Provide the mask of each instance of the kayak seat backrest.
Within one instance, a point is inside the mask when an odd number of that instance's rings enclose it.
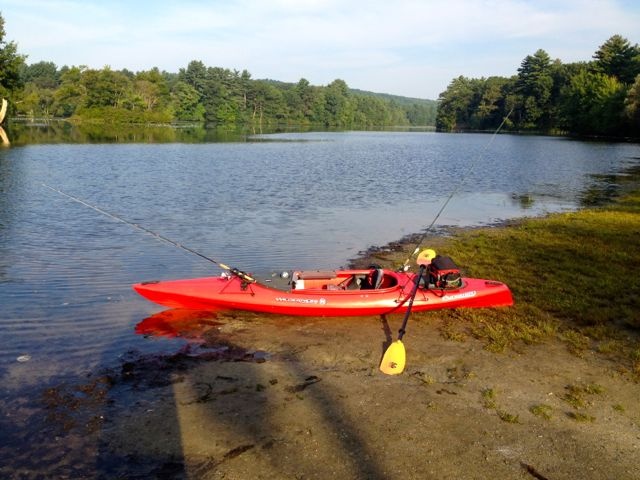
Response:
[[[381,287],[384,276],[384,271],[380,268],[374,268],[371,272],[368,279],[362,284],[362,289],[378,289]]]
[[[382,269],[375,269],[375,272],[373,273],[372,280],[373,288],[378,290],[381,286],[384,278],[384,273]]]

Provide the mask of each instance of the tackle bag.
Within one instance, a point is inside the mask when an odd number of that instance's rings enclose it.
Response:
[[[450,257],[437,255],[428,266],[429,279],[429,283],[433,284],[436,288],[447,289],[454,289],[462,287],[462,280],[459,268]]]

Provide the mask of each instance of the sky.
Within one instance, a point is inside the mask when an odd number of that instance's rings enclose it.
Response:
[[[514,75],[525,57],[543,48],[552,58],[566,63],[590,60],[597,49],[614,34],[621,34],[633,44],[640,43],[640,0],[244,0],[0,0],[0,13],[5,21],[5,41],[17,42],[19,53],[27,55],[27,64],[50,60],[57,65],[122,68],[136,72],[154,67],[176,73],[193,60],[200,60],[207,66],[249,71],[253,79],[272,79],[292,83],[304,78],[314,85],[326,85],[336,79],[343,79],[351,88],[418,98],[437,99],[453,79],[461,75],[473,78]]]

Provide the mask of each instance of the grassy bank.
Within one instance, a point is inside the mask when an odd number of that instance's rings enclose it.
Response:
[[[640,191],[635,191],[606,206],[539,218],[523,220],[509,226],[462,231],[450,238],[435,240],[438,252],[452,257],[467,276],[495,279],[506,282],[512,289],[516,303],[513,308],[495,309],[443,311],[436,314],[441,324],[440,333],[449,340],[465,341],[469,336],[485,340],[487,349],[494,351],[519,348],[523,345],[559,339],[576,355],[583,356],[592,353],[606,355],[616,362],[616,369],[640,379],[640,253]],[[375,261],[390,266],[400,264],[410,253],[415,244],[411,244],[391,253],[375,254]],[[434,313],[414,317],[433,318]]]

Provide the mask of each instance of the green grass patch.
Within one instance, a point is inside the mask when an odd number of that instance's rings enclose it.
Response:
[[[566,392],[561,398],[575,409],[582,409],[587,407],[590,403],[587,397],[589,395],[599,395],[605,392],[603,387],[597,384],[585,384],[583,385],[567,385],[565,388]]]
[[[628,194],[607,206],[519,221],[508,226],[456,231],[453,237],[424,242],[423,247],[434,247],[440,253],[452,257],[467,276],[500,280],[508,284],[514,294],[515,306],[508,308],[486,309],[464,309],[438,312],[441,336],[449,340],[462,341],[469,336],[482,340],[487,350],[499,352],[556,338],[564,342],[572,353],[581,356],[591,351],[610,356],[619,362],[620,370],[640,377],[640,287],[640,240],[640,190]],[[410,242],[404,250],[376,255],[376,262],[392,267],[402,264],[414,248],[416,243]]]
[[[510,423],[519,423],[519,416],[509,413],[502,409],[498,407],[497,398],[497,394],[495,390],[491,388],[486,388],[481,391],[482,402],[484,407],[491,410],[495,410],[498,417],[503,421]]]
[[[500,419],[508,423],[519,423],[519,417],[520,416],[511,414],[502,410],[497,410],[497,414]]]
[[[593,422],[597,419],[595,417],[581,412],[568,412],[567,415],[570,418],[578,422]]]
[[[451,341],[462,342],[466,342],[467,336],[461,328],[459,323],[449,320],[443,322],[439,329],[441,336],[445,339]]]
[[[537,404],[539,405],[534,405],[529,408],[529,411],[534,415],[542,418],[549,421],[552,417],[552,413],[553,409],[551,406],[544,404]]]
[[[486,388],[482,390],[481,394],[483,402],[483,406],[488,409],[494,409],[497,407],[496,400],[496,392],[491,388]]]

